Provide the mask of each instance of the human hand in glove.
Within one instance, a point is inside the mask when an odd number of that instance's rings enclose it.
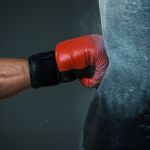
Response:
[[[74,80],[79,79],[82,85],[89,88],[93,88],[98,87],[103,77],[108,65],[108,58],[104,46],[102,36],[94,34],[90,35],[87,35],[68,40],[58,43],[56,47],[55,51],[45,52],[39,53],[31,56],[28,60],[20,59],[0,59],[0,98],[5,98],[16,94],[25,89],[31,87],[36,88],[45,86],[56,85],[60,83],[69,82]]]

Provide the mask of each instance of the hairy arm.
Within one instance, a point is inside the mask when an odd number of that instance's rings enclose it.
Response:
[[[24,90],[30,87],[31,86],[29,72],[28,65],[28,61],[23,59],[18,59],[6,58],[1,58],[0,61],[0,99],[6,98],[8,97],[16,94],[23,90]]]

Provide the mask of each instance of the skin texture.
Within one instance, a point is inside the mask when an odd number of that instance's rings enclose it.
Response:
[[[16,94],[26,89],[30,88],[31,85],[30,80],[29,72],[28,67],[28,61],[23,59],[18,59],[6,58],[1,58],[0,61],[0,99],[2,99],[7,98]]]

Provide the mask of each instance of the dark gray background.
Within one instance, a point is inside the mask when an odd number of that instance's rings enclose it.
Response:
[[[92,96],[95,90],[82,88],[77,80],[67,84],[62,84],[56,87],[49,87],[36,90],[28,90],[16,96],[0,102],[0,150],[76,150],[79,148],[80,138],[83,125],[87,109]],[[58,1],[54,0],[44,1],[8,1],[0,0],[0,58],[5,57],[26,58],[30,55],[38,52],[53,49],[58,42],[63,40],[81,35],[93,33],[100,33],[100,24],[98,3],[97,0],[62,0]]]

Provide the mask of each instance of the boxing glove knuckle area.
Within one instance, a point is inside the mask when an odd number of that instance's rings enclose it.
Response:
[[[99,35],[86,35],[84,36],[83,36],[68,40],[61,42],[56,45],[55,51],[45,52],[36,54],[29,57],[29,66],[31,83],[33,88],[37,88],[41,86],[56,85],[60,83],[61,82],[68,82],[72,81],[76,79],[80,79],[80,83],[84,86],[90,88],[94,88],[98,86],[100,84],[108,65],[108,57],[104,48],[103,43],[102,37]]]
[[[101,36],[99,35],[87,35],[83,36],[68,40],[61,42],[56,45],[55,52],[48,52],[38,54],[29,58],[31,79],[34,87],[44,86],[54,84],[58,84],[61,82],[68,82],[72,81],[76,79],[80,79],[80,81],[83,86],[92,88],[97,87],[100,83],[103,77],[108,65],[108,59],[107,55],[103,46],[103,41]],[[51,76],[51,80],[48,80],[50,76]],[[50,68],[46,70],[43,69],[46,68]],[[32,79],[36,79],[35,81]],[[44,74],[42,73],[45,72]],[[54,74],[53,76],[51,75]]]

